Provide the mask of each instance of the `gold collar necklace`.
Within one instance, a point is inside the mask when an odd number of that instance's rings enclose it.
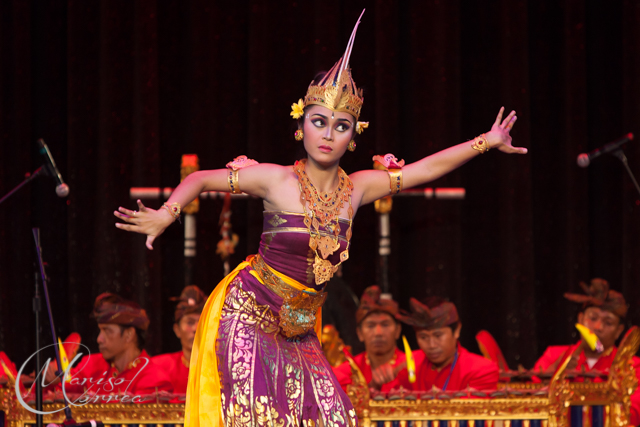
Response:
[[[320,285],[331,279],[340,264],[349,258],[348,250],[350,245],[353,210],[351,202],[351,196],[353,185],[347,174],[340,168],[338,168],[338,176],[339,180],[337,188],[331,193],[320,194],[305,172],[306,158],[295,163],[293,168],[297,175],[299,185],[301,201],[305,215],[304,222],[310,233],[309,246],[315,254],[315,260],[313,266],[316,285]],[[327,258],[340,248],[339,237],[340,232],[339,215],[345,202],[348,202],[348,228],[345,235],[347,243],[345,250],[340,253],[340,262],[334,266]],[[320,224],[330,234],[322,237],[320,233]]]

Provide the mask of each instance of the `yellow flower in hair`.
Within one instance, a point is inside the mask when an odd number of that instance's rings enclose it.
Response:
[[[290,106],[292,110],[290,114],[294,119],[299,119],[304,113],[304,103],[302,99],[298,99],[300,100],[296,103],[294,103]]]
[[[356,127],[356,131],[359,135],[360,134],[364,131],[364,129],[368,128],[369,124],[369,122],[362,122],[358,121]]]

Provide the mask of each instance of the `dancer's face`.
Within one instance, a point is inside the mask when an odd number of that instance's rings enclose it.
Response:
[[[329,165],[338,162],[345,152],[348,144],[352,138],[355,130],[356,121],[351,114],[342,112],[335,112],[325,107],[317,105],[313,105],[305,111],[305,118],[303,127],[304,135],[304,145],[308,155],[310,157],[319,164],[324,165]]]

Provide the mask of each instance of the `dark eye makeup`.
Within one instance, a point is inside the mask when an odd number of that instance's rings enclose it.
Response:
[[[319,114],[315,114],[311,121],[313,125],[320,128],[326,125],[326,117]],[[335,129],[339,132],[344,132],[348,131],[351,127],[349,122],[345,120],[344,122],[341,121],[336,124]]]

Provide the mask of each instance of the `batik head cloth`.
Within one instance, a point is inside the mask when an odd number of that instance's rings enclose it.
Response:
[[[140,307],[137,303],[127,300],[115,294],[106,292],[98,296],[95,301],[92,316],[100,324],[116,324],[126,326],[131,326],[146,331],[150,322],[145,310]]]
[[[403,312],[399,315],[399,320],[416,328],[427,329],[435,329],[447,326],[453,324],[459,320],[457,310],[454,304],[448,301],[437,298],[427,298],[421,302],[414,298],[410,298],[410,303],[411,313]],[[432,304],[437,300],[439,303]]]
[[[387,313],[396,320],[399,311],[398,304],[391,298],[389,294],[383,294],[378,286],[371,286],[366,288],[361,298],[359,307],[356,312],[356,321],[358,325],[370,314],[378,312]]]
[[[181,297],[172,297],[170,300],[178,302],[175,312],[175,322],[179,322],[182,317],[189,314],[201,314],[207,299],[202,290],[197,285],[191,285],[184,288],[180,296]]]
[[[600,278],[595,278],[591,280],[589,285],[583,282],[579,283],[585,294],[564,293],[564,297],[568,300],[582,304],[582,310],[594,306],[613,313],[622,318],[626,317],[628,306],[622,294],[610,289],[609,283],[605,280]]]

